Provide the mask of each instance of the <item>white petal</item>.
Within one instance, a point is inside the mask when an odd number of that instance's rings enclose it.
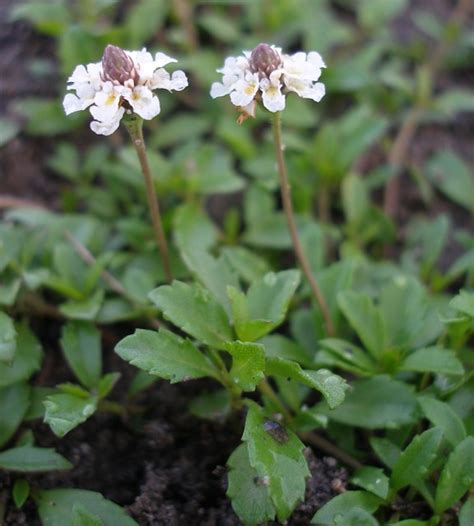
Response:
[[[258,80],[252,79],[249,81],[241,79],[242,80],[237,81],[233,86],[234,91],[230,95],[231,100],[234,105],[244,107],[251,103],[255,96],[258,90],[259,86]]]
[[[285,107],[285,95],[282,94],[280,86],[270,85],[264,90],[262,87],[262,101],[264,105],[269,111],[273,112],[282,111]]]
[[[326,65],[320,54],[316,52],[313,51],[308,53],[307,61],[315,65],[316,67],[321,68],[326,67]]]
[[[85,109],[83,106],[83,101],[73,94],[69,93],[64,97],[63,103],[63,107],[66,115],[70,115],[72,113]]]
[[[154,64],[155,63],[155,68],[159,68],[163,67],[168,64],[171,63],[177,62],[177,60],[161,52],[159,52],[155,54]]]
[[[146,85],[151,89],[166,89],[169,91],[175,90],[179,91],[185,88],[188,84],[187,78],[183,71],[178,71],[174,72],[172,77],[165,69],[161,68],[154,73],[153,78]]]
[[[120,112],[117,114],[117,118],[111,121],[106,123],[97,121],[93,121],[89,124],[92,131],[99,135],[110,135],[116,131],[120,125],[120,121],[124,113],[124,108],[120,108]]]
[[[308,88],[303,92],[298,94],[302,97],[311,99],[317,102],[318,102],[324,97],[325,93],[325,87],[323,83],[315,83],[314,85]]]
[[[119,108],[120,96],[115,90],[110,92],[100,92],[95,95],[94,102],[95,106],[91,106],[90,111],[94,119],[104,122],[108,122],[114,119],[121,108]]]
[[[171,89],[172,89],[176,91],[180,91],[184,89],[188,86],[188,80],[186,75],[182,70],[178,70],[174,72],[173,73],[171,79]]]
[[[77,65],[70,77],[68,79],[67,83],[88,82],[90,79],[90,75],[87,71],[84,65]]]
[[[227,86],[223,84],[216,82],[214,82],[211,86],[210,94],[213,99],[224,96],[228,94],[229,94],[232,89],[232,85]]]
[[[126,95],[125,97],[132,107],[134,112],[144,119],[149,120],[155,117],[159,114],[161,109],[159,100],[146,86],[137,86],[130,95]]]

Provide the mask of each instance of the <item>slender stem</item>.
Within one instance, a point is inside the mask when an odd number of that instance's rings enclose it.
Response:
[[[218,351],[210,349],[208,355],[215,366],[219,369],[221,382],[226,389],[229,393],[231,398],[231,405],[233,409],[237,411],[241,408],[242,404],[242,398],[241,400],[242,390],[238,386],[233,380],[225,364]]]
[[[299,436],[307,443],[329,454],[355,470],[360,469],[364,465],[354,458],[348,453],[342,450],[323,437],[314,433],[300,433]]]
[[[125,123],[140,162],[141,167],[145,182],[147,199],[155,236],[160,252],[166,279],[169,283],[173,279],[170,265],[168,248],[161,217],[158,199],[157,198],[150,169],[143,135],[142,120],[133,116],[128,118]]]
[[[312,293],[320,308],[324,319],[328,335],[333,336],[335,333],[334,327],[327,304],[316,280],[313,274],[309,263],[303,250],[297,229],[291,196],[291,189],[288,178],[286,166],[284,158],[281,129],[281,121],[280,112],[273,113],[273,131],[280,185],[283,208],[286,216],[289,230],[295,254],[304,273],[309,283]]]
[[[400,188],[399,174],[404,164],[408,150],[421,119],[432,95],[433,83],[435,77],[441,67],[446,56],[454,42],[450,28],[455,27],[461,27],[473,7],[472,0],[459,0],[448,21],[446,34],[438,44],[434,51],[430,55],[430,60],[422,66],[420,71],[425,89],[418,98],[414,106],[409,112],[393,143],[388,159],[388,163],[393,172],[391,178],[385,187],[384,202],[384,212],[391,217],[395,217],[398,211]]]
[[[293,417],[278,396],[267,380],[263,379],[258,385],[258,388],[260,392],[268,397],[274,404],[278,409],[281,414],[285,419],[287,423],[291,423]]]

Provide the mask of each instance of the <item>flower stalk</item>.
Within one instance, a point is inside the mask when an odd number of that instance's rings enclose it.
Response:
[[[314,297],[321,310],[328,336],[332,336],[336,333],[334,327],[327,304],[320,288],[313,274],[308,260],[304,252],[299,236],[295,219],[291,195],[291,188],[289,183],[283,150],[281,127],[281,116],[280,112],[276,112],[272,115],[273,133],[276,154],[281,194],[283,207],[287,222],[295,254],[303,272],[307,279]]]
[[[156,194],[147,155],[143,134],[143,120],[137,116],[133,115],[124,120],[125,125],[128,131],[137,154],[140,164],[145,183],[146,194],[155,237],[160,253],[163,265],[166,280],[169,284],[173,280],[169,256],[169,252],[161,216],[159,204]]]

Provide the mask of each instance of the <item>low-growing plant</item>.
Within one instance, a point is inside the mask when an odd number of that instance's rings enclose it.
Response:
[[[472,404],[472,343],[474,336],[474,242],[471,234],[456,227],[448,215],[412,217],[407,223],[401,240],[396,218],[400,204],[400,172],[406,161],[407,145],[421,122],[442,122],[473,105],[463,90],[434,91],[434,78],[453,47],[461,58],[472,43],[458,32],[469,11],[468,1],[460,0],[445,29],[427,13],[418,13],[416,23],[438,41],[433,59],[415,47],[401,51],[385,35],[384,26],[404,9],[406,2],[335,2],[340,12],[352,12],[359,24],[355,35],[325,0],[317,11],[304,0],[308,21],[297,18],[292,0],[269,6],[242,6],[246,30],[226,17],[226,6],[199,10],[195,28],[189,2],[164,3],[142,0],[131,7],[123,22],[115,0],[88,2],[69,10],[66,1],[24,3],[13,10],[13,19],[28,19],[41,33],[58,38],[62,73],[72,72],[62,106],[67,114],[77,112],[77,119],[65,120],[55,101],[30,100],[21,105],[29,134],[60,134],[83,124],[83,109],[92,115],[91,129],[98,135],[112,135],[123,123],[131,141],[82,147],[63,140],[55,144],[47,164],[68,186],[61,194],[62,213],[36,206],[13,206],[0,225],[0,469],[9,473],[12,500],[18,509],[33,500],[43,525],[136,525],[126,512],[97,492],[68,488],[43,489],[32,473],[71,469],[73,465],[56,450],[35,445],[40,433],[32,422],[42,420],[61,439],[99,412],[112,412],[133,426],[147,408],[133,398],[160,379],[174,384],[204,378],[206,389],[189,402],[189,415],[238,427],[242,439],[227,459],[227,494],[238,517],[247,526],[287,520],[304,499],[310,474],[307,445],[336,458],[352,472],[347,486],[333,488],[337,495],[316,511],[310,523],[339,526],[390,524],[404,526],[471,525],[473,513],[474,451]],[[473,211],[472,175],[466,162],[453,150],[435,152],[422,167],[409,167],[425,204],[438,192],[468,213]],[[35,337],[36,320],[51,318],[62,325],[54,344],[60,350],[67,380],[52,387],[41,382],[43,359],[54,352]],[[180,21],[181,38],[182,70],[166,71],[176,61],[163,52],[134,51],[174,15]],[[117,355],[139,370],[124,389],[120,373],[104,367],[103,327],[124,324],[112,338]],[[294,47],[296,40],[308,49],[342,50],[319,82],[325,64],[318,52],[287,54],[244,33],[249,28]],[[218,83],[213,72],[221,60],[213,50],[200,49],[197,27],[214,41],[252,50],[225,60]],[[401,125],[384,164],[364,169],[360,159],[371,148],[384,157],[393,123]],[[238,206],[217,214],[206,201],[210,195],[238,193]],[[334,99],[335,114],[310,104],[321,101],[327,90]],[[454,238],[460,250],[447,267],[440,261]],[[399,240],[399,262],[383,259]],[[207,85],[213,99],[229,95],[232,104],[208,100]],[[383,190],[383,211],[372,197]],[[406,73],[408,61],[415,65],[416,79]],[[20,130],[6,127],[7,140]],[[5,511],[0,492],[0,522]],[[169,96],[156,88],[184,94]],[[102,62],[91,63],[104,49]]]

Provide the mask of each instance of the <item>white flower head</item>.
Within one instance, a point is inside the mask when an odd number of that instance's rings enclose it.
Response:
[[[285,107],[285,97],[288,92],[294,92],[301,97],[311,99],[319,103],[325,93],[324,83],[317,82],[325,65],[320,55],[315,52],[306,53],[301,52],[291,55],[283,54],[280,48],[261,43],[251,52],[244,52],[243,56],[227,58],[223,68],[216,70],[223,75],[222,82],[213,82],[210,93],[212,98],[229,95],[233,104],[239,108],[243,115],[238,119],[241,121],[254,114],[256,102],[261,100],[265,108],[272,112],[282,111]]]
[[[187,76],[181,71],[176,71],[172,75],[163,68],[168,64],[177,61],[163,53],[156,53],[155,58],[145,49],[138,51],[127,51],[109,44],[105,49],[101,63],[77,66],[68,80],[68,89],[75,91],[75,94],[67,93],[62,104],[67,115],[71,113],[89,108],[91,114],[94,119],[91,123],[91,129],[97,134],[110,135],[117,129],[124,114],[135,114],[144,119],[149,120],[157,116],[161,110],[159,98],[152,91],[156,89],[162,89],[180,91],[188,85]]]

